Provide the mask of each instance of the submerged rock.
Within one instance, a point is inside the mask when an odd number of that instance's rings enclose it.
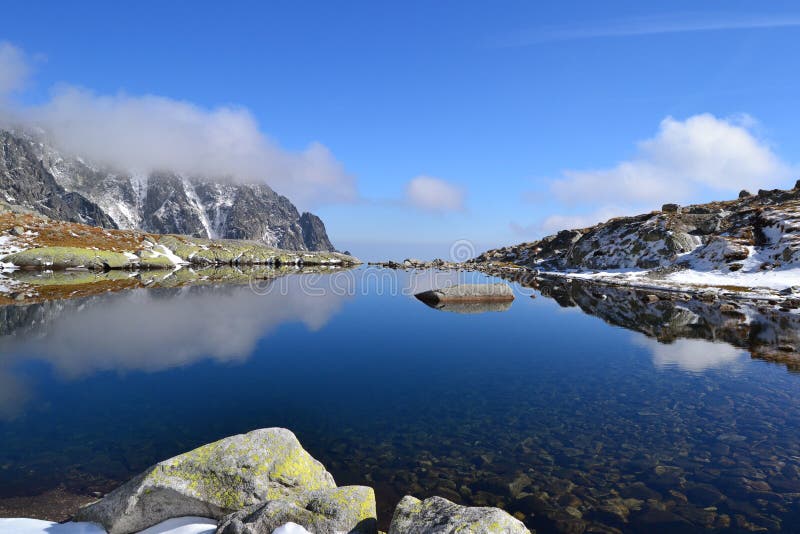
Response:
[[[104,499],[82,508],[76,516],[76,520],[95,522],[104,526],[110,534],[126,534],[138,531],[170,518],[185,516],[199,516],[220,519],[233,512],[271,500],[294,498],[309,491],[336,488],[333,478],[327,470],[304,449],[291,431],[280,428],[269,428],[229,437],[159,463],[107,495]]]
[[[399,503],[394,513],[388,534],[453,534],[457,533],[470,534],[531,534],[524,524],[499,508],[485,507],[471,507],[461,506],[440,497],[433,497],[423,501],[407,495]]]
[[[461,314],[477,314],[491,312],[504,312],[509,310],[512,304],[511,300],[500,301],[494,300],[488,301],[471,301],[461,302],[457,301],[441,302],[422,301],[430,307],[438,310]]]
[[[502,283],[494,283],[492,284],[461,284],[422,292],[414,295],[420,300],[426,303],[434,303],[471,302],[494,301],[506,302],[514,300],[514,294],[512,289],[508,284]]]
[[[270,534],[276,529],[288,523],[295,523],[316,534],[334,534],[342,532],[357,534],[376,534],[377,526],[375,495],[372,488],[361,486],[349,486],[339,488],[311,491],[284,499],[269,501],[262,505],[257,505],[230,515],[223,519],[220,524],[216,534]]]

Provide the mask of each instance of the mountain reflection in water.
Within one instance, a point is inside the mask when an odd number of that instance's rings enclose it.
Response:
[[[687,370],[699,370],[736,361],[741,354],[748,353],[753,358],[785,364],[790,371],[800,371],[800,314],[764,302],[747,300],[724,302],[710,301],[673,294],[651,302],[648,297],[653,291],[592,283],[582,280],[543,279],[536,280],[536,287],[542,294],[555,300],[562,307],[576,307],[613,325],[642,333],[658,342],[647,340],[639,343],[652,351],[657,365],[667,365],[672,362]]]
[[[253,353],[257,343],[283,324],[300,322],[310,331],[318,330],[340,309],[346,296],[331,292],[319,295],[302,291],[294,278],[294,287],[277,290],[267,300],[246,285],[190,286],[178,288],[141,289],[70,300],[59,300],[20,306],[0,307],[0,351],[5,356],[0,364],[0,417],[12,417],[30,395],[22,384],[9,375],[11,369],[23,359],[45,362],[66,379],[73,379],[103,371],[127,372],[134,371],[156,372],[192,364],[204,358],[221,363],[246,361]]]

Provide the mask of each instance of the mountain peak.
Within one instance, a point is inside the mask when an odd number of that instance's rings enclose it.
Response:
[[[261,183],[241,184],[222,179],[192,177],[166,170],[144,174],[116,171],[95,166],[76,155],[65,155],[43,141],[41,136],[0,129],[0,200],[46,215],[52,218],[110,228],[139,229],[155,233],[175,233],[207,238],[253,239],[274,247],[293,250],[334,251],[323,222],[316,216],[307,212],[301,216],[296,208],[288,199]]]

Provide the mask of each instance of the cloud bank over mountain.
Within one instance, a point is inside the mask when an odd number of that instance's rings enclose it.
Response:
[[[0,99],[3,123],[41,130],[54,145],[67,152],[77,154],[92,162],[129,172],[173,171],[189,175],[207,176],[248,183],[266,183],[304,208],[325,204],[354,201],[358,196],[355,179],[323,144],[313,141],[302,151],[293,151],[282,148],[265,134],[251,112],[242,107],[224,106],[205,108],[192,103],[156,95],[98,94],[90,90],[70,85],[54,87],[48,100],[35,104],[20,104],[13,99],[14,93],[22,90],[31,71],[30,63],[23,51],[9,43],[0,43]]]

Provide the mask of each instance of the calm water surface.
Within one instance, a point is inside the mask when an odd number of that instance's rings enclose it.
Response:
[[[335,280],[328,276],[289,276],[255,292],[248,285],[137,291],[0,309],[0,497],[38,494],[61,484],[77,492],[106,491],[154,462],[224,436],[270,426],[290,427],[309,451],[329,468],[339,484],[365,484],[377,488],[380,523],[386,527],[394,504],[407,493],[422,497],[437,494],[462,503],[503,506],[540,532],[800,531],[800,377],[783,365],[752,358],[748,352],[731,344],[678,336],[668,344],[607,322],[615,309],[593,316],[518,286],[518,299],[506,310],[467,314],[431,309],[408,295],[408,288],[428,289],[431,275],[361,269]],[[666,320],[635,304],[622,315],[634,323],[675,321],[674,312]],[[697,314],[680,328],[696,331]]]

